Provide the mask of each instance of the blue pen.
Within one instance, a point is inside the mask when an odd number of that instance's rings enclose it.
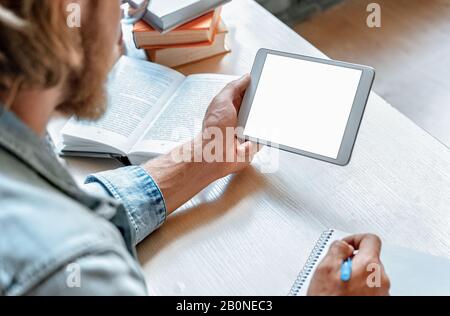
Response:
[[[352,260],[353,259],[349,258],[343,262],[341,268],[341,281],[346,282],[350,281],[352,272]]]

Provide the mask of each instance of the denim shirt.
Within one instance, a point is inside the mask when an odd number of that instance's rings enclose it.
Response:
[[[129,167],[88,176],[84,187],[80,188],[60,162],[47,141],[39,137],[12,113],[0,105],[0,295],[147,295],[147,290],[144,278],[136,258],[135,246],[163,223],[166,217],[166,210],[163,197],[155,181],[140,167]]]

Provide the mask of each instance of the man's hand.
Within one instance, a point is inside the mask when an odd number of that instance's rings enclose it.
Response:
[[[245,142],[241,144],[237,138],[236,130],[238,122],[238,116],[245,92],[249,85],[251,80],[250,75],[246,75],[241,78],[228,84],[215,98],[208,109],[203,124],[203,145],[214,142],[214,146],[222,148],[222,161],[216,164],[215,169],[220,173],[216,176],[220,178],[230,174],[236,173],[248,167],[258,150],[258,146],[251,142]],[[216,138],[218,131],[223,135],[222,139]]]
[[[381,240],[375,235],[365,234],[367,235],[357,235],[349,237],[341,241],[337,241],[333,243],[327,255],[317,269],[312,280],[307,295],[314,296],[322,295],[327,296],[384,296],[389,295],[390,282],[386,274],[383,266],[380,260],[381,246]],[[352,258],[352,273],[350,281],[344,282],[340,280],[340,269],[343,261],[352,256],[355,250],[359,252]],[[374,287],[378,277],[371,277],[377,270],[380,274],[378,279],[379,284]]]
[[[212,101],[204,120],[202,133],[192,141],[176,149],[171,153],[153,160],[143,166],[154,179],[160,188],[165,199],[168,214],[172,213],[211,183],[225,176],[241,171],[249,165],[257,151],[257,146],[248,142],[241,144],[235,135],[238,119],[238,114],[244,94],[250,82],[250,76],[246,75],[239,80],[232,82]],[[208,161],[208,152],[212,152],[215,159]],[[200,151],[201,157],[195,155]],[[210,151],[208,148],[216,148]],[[230,135],[229,130],[233,131]]]

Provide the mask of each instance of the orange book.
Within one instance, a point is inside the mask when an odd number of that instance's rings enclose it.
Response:
[[[133,30],[135,44],[137,48],[161,48],[176,45],[199,43],[211,43],[214,39],[220,20],[221,9],[219,8],[196,19],[183,25],[176,29],[170,32],[162,34],[143,21],[136,23]]]
[[[211,57],[229,52],[230,50],[227,45],[226,38],[228,31],[224,22],[222,21],[219,26],[218,30],[213,42],[208,45],[200,44],[195,44],[183,46],[160,49],[147,50],[147,55],[151,61],[169,67],[174,67],[201,60]]]

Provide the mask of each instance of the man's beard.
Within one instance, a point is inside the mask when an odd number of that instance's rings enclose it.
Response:
[[[94,23],[81,27],[81,44],[83,53],[82,68],[69,73],[66,81],[65,92],[62,103],[56,109],[68,115],[74,115],[80,119],[97,120],[105,113],[107,106],[107,96],[105,87],[108,74],[111,69],[115,55],[111,46],[101,32],[102,27]]]

